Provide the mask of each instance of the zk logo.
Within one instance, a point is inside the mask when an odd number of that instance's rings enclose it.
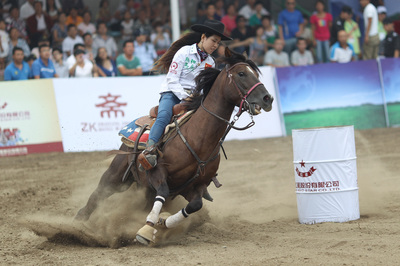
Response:
[[[99,98],[104,100],[104,102],[100,104],[97,104],[94,106],[105,109],[100,112],[102,119],[104,116],[104,114],[107,114],[109,119],[110,118],[112,113],[114,113],[115,117],[118,117],[118,113],[121,113],[123,118],[124,116],[124,111],[121,109],[119,109],[120,107],[125,106],[128,104],[126,103],[117,102],[117,99],[122,96],[120,95],[112,95],[109,93],[105,96],[99,96]]]
[[[304,178],[312,176],[313,174],[317,169],[312,166],[308,171],[302,172],[297,168],[299,167],[296,167],[296,169],[297,175]],[[302,160],[300,163],[301,167],[307,168],[305,166],[306,163]]]

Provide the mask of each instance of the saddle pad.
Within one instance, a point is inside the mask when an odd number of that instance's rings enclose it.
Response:
[[[135,142],[141,129],[142,128],[135,123],[137,119],[130,123],[121,130],[120,129],[119,136],[123,137],[121,139],[122,142],[129,147],[134,148]],[[141,137],[140,136],[138,147],[139,150],[142,150],[146,148],[146,144],[148,140],[150,130],[146,129]]]

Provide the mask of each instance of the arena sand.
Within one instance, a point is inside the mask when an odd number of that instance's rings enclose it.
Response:
[[[82,153],[60,153],[42,154],[0,159],[0,265],[9,265],[211,265],[398,265],[400,261],[400,144],[400,128],[356,131],[356,144],[361,220],[344,223],[328,223],[305,225],[298,223],[293,168],[292,143],[290,137],[228,142],[224,145],[228,155],[228,160],[222,160],[218,177],[223,186],[218,189],[210,185],[210,192],[214,198],[214,203],[207,202],[200,212],[189,217],[181,227],[170,231],[162,229],[159,233],[159,243],[152,247],[144,247],[132,241],[137,230],[142,226],[147,214],[144,210],[143,193],[133,187],[126,192],[112,196],[96,211],[88,222],[82,223],[73,222],[74,215],[86,202],[111,160],[104,152]],[[183,199],[177,198],[166,207],[167,211],[174,212],[186,204]]]

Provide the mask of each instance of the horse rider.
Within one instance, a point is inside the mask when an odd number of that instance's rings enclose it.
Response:
[[[146,149],[137,157],[143,169],[149,170],[156,166],[157,162],[157,154],[155,146],[159,141],[166,127],[170,123],[173,113],[173,106],[180,103],[190,96],[195,87],[195,77],[203,70],[210,67],[215,67],[214,59],[210,55],[218,48],[221,40],[232,40],[223,34],[225,29],[224,24],[219,21],[213,20],[207,20],[202,24],[194,24],[191,28],[194,32],[185,35],[172,44],[168,50],[155,64],[154,70],[165,71],[169,70],[161,86],[158,114],[155,122],[150,131]]]

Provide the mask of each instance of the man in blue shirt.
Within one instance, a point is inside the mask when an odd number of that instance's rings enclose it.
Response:
[[[143,73],[142,74],[143,76],[150,75],[152,74],[151,70],[155,61],[157,57],[157,53],[156,52],[153,44],[147,41],[149,33],[145,30],[141,29],[139,29],[135,31],[136,40],[134,43],[135,49],[134,53],[135,57],[139,58]]]
[[[39,52],[40,56],[37,60],[33,62],[32,67],[32,72],[35,79],[44,78],[48,78],[59,77],[56,73],[55,68],[51,59],[50,58],[50,49],[49,45],[45,44],[39,47]]]
[[[279,33],[280,40],[284,40],[285,45],[283,50],[289,54],[295,49],[296,43],[297,38],[301,36],[304,30],[303,19],[301,12],[295,9],[296,5],[295,0],[286,0],[286,9],[280,12],[278,17]]]
[[[18,80],[27,80],[27,79],[32,77],[29,65],[25,62],[23,61],[24,57],[24,52],[22,48],[16,46],[16,47],[13,48],[12,54],[13,62],[10,63],[6,68],[4,74],[4,79],[5,81]]]

